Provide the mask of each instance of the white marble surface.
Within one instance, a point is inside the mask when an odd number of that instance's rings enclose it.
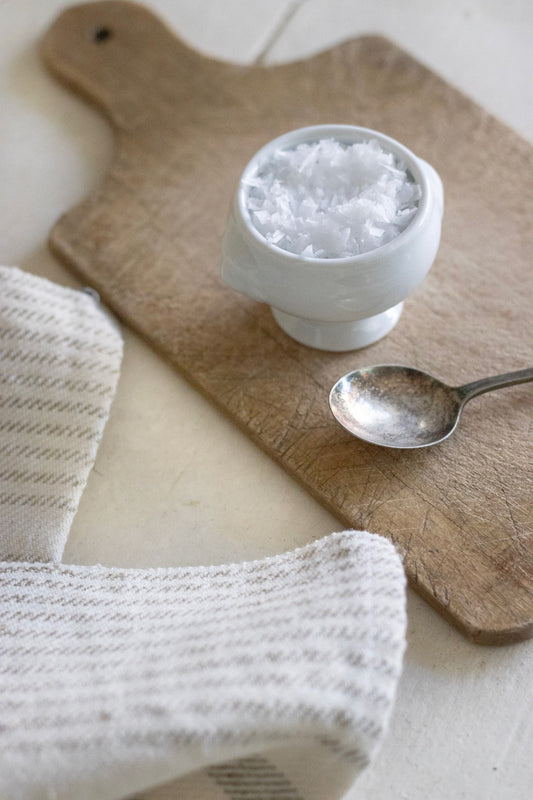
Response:
[[[125,330],[125,358],[118,393],[100,450],[67,546],[65,561],[143,566],[210,563],[256,557],[288,549],[339,528],[339,524],[129,331]],[[532,720],[533,642],[502,648],[482,648],[470,644],[410,591],[408,649],[391,728],[382,752],[351,791],[350,800],[527,800],[533,784],[533,724]],[[242,61],[279,61],[307,55],[348,37],[371,31],[387,35],[529,139],[533,141],[533,7],[529,0],[449,0],[431,4],[421,0],[310,0],[301,3],[288,0],[154,0],[149,4],[195,47],[218,57]],[[44,71],[37,56],[37,42],[64,3],[57,0],[0,0],[0,29],[4,33],[0,57],[0,263],[13,264],[73,287],[79,284],[47,251],[46,236],[56,219],[100,181],[113,154],[110,129],[98,114],[54,82]],[[176,782],[165,797],[193,800]]]

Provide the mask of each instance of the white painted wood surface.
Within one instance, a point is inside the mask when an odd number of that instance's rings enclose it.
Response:
[[[92,476],[70,535],[65,561],[143,566],[212,563],[253,558],[291,548],[339,528],[338,523],[162,362],[133,334],[125,329],[125,360],[118,393]],[[350,800],[526,800],[533,784],[533,724],[532,720],[533,642],[497,649],[472,646],[411,592],[409,596],[409,643],[395,712],[384,748],[350,793]],[[367,32],[386,34],[533,142],[533,7],[528,0],[453,0],[432,4],[419,0],[224,0],[152,0],[149,4],[191,44],[204,53],[245,63],[258,59],[271,62],[306,56],[351,36]],[[46,250],[46,236],[57,217],[100,181],[111,158],[112,138],[106,121],[44,73],[37,54],[37,42],[65,2],[51,0],[0,0],[0,29],[4,34],[0,55],[0,263],[16,265],[69,286],[78,283]],[[185,788],[189,782],[144,795],[145,800],[204,800]]]

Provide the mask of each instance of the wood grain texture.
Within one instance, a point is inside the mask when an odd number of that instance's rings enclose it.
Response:
[[[382,533],[400,550],[411,585],[469,637],[479,643],[505,643],[533,636],[533,540],[532,387],[527,385],[484,396],[470,403],[454,436],[440,446],[418,451],[390,451],[357,441],[334,423],[326,403],[330,386],[347,370],[374,363],[402,363],[426,369],[452,385],[533,363],[531,229],[533,156],[531,146],[385,39],[368,37],[348,42],[304,61],[273,67],[246,67],[212,61],[190,50],[145,8],[125,2],[103,2],[69,8],[54,24],[41,45],[44,62],[59,79],[106,111],[116,133],[116,156],[103,185],[58,222],[49,238],[53,251],[101,293],[102,298],[309,491],[346,525]],[[441,249],[429,276],[406,303],[401,321],[388,337],[366,349],[346,354],[326,354],[295,343],[277,327],[269,310],[222,286],[217,275],[220,243],[231,198],[243,165],[263,143],[293,127],[327,122],[352,123],[380,130],[398,139],[435,166],[444,180],[446,203]]]

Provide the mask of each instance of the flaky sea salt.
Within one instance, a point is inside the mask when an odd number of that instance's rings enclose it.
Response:
[[[389,242],[406,228],[416,212],[421,194],[420,188],[403,164],[391,153],[383,150],[376,139],[346,145],[334,139],[322,139],[316,142],[300,144],[292,149],[278,149],[256,174],[245,180],[247,188],[247,207],[253,224],[269,243],[292,253],[313,258],[342,258],[365,253]]]

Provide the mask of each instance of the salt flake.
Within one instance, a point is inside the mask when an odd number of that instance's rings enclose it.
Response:
[[[310,258],[332,258],[347,257],[370,251],[392,240],[409,225],[418,207],[421,191],[404,164],[382,148],[376,139],[347,145],[333,139],[323,139],[316,142],[301,144],[294,148],[277,150],[258,172],[247,179],[247,207],[254,225],[269,243],[287,251]]]

